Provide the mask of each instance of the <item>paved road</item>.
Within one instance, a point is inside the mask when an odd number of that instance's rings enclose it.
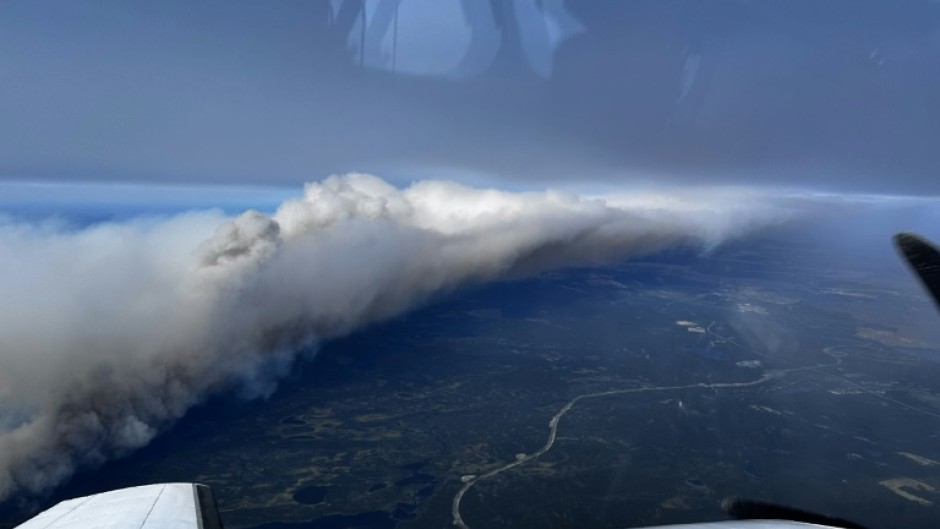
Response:
[[[676,386],[661,386],[628,388],[585,394],[577,396],[568,401],[549,421],[549,432],[547,441],[542,447],[533,453],[517,456],[516,460],[482,474],[474,476],[463,476],[464,484],[455,495],[452,505],[453,524],[460,529],[470,529],[461,516],[460,508],[463,497],[474,485],[483,480],[489,479],[503,472],[527,463],[540,457],[552,449],[555,443],[560,420],[567,413],[579,402],[583,400],[614,395],[653,392],[659,392],[694,389],[707,389],[738,388],[758,385],[792,372],[806,370],[814,370],[826,367],[832,367],[841,363],[841,358],[831,353],[831,347],[823,351],[834,359],[835,363],[800,367],[769,371],[756,380],[745,382],[701,383]]]

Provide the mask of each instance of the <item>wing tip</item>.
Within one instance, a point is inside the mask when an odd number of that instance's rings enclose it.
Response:
[[[215,498],[210,486],[200,483],[192,483],[199,523],[199,529],[224,529]]]

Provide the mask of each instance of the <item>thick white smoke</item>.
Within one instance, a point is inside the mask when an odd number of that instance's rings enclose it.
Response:
[[[779,219],[782,212],[757,196],[734,193],[686,196],[638,195],[611,200],[555,192],[517,193],[472,188],[444,181],[423,181],[401,191],[374,176],[351,174],[308,185],[302,198],[284,203],[272,217],[252,211],[230,220],[217,213],[186,214],[167,219],[143,219],[70,231],[51,225],[0,224],[0,500],[17,490],[37,492],[62,482],[81,466],[93,465],[142,446],[209,393],[239,385],[260,394],[268,392],[300,348],[398,314],[434,296],[464,284],[527,274],[551,267],[598,263],[681,244],[708,246]]]

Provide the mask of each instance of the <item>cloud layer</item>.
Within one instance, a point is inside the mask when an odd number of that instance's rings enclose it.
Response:
[[[76,231],[49,224],[0,223],[0,461],[0,500],[17,491],[37,493],[60,483],[78,470],[140,448],[209,393],[238,388],[258,396],[270,392],[301,349],[396,315],[459,286],[525,275],[556,267],[602,263],[684,244],[706,248],[779,220],[787,214],[760,195],[729,191],[680,195],[642,195],[590,198],[552,191],[517,193],[473,188],[446,181],[423,181],[401,190],[372,175],[350,174],[307,185],[302,198],[287,201],[270,217],[252,210],[232,219],[213,211],[100,225]]]

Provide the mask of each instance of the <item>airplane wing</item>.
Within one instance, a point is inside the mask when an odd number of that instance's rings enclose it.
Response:
[[[20,525],[14,529],[223,529],[212,491],[208,486],[190,483],[164,483],[121,489],[63,501]],[[773,513],[755,508],[770,504],[735,499],[731,515],[740,518],[773,518],[769,519],[743,519],[715,522],[657,526],[642,529],[860,529],[859,525],[814,515],[808,518],[801,512],[775,505]]]
[[[813,523],[801,522],[795,522],[791,520],[728,520],[723,522],[714,522],[696,523],[672,525],[656,525],[648,527],[639,527],[635,529],[841,529],[830,525],[821,525]]]
[[[940,251],[928,241],[913,233],[900,233],[894,236],[894,241],[898,249],[910,266],[917,274],[939,308],[940,306]]]
[[[120,489],[64,501],[41,513],[20,525],[15,529],[216,529],[223,529],[211,489],[204,485],[189,483],[165,483]]]

